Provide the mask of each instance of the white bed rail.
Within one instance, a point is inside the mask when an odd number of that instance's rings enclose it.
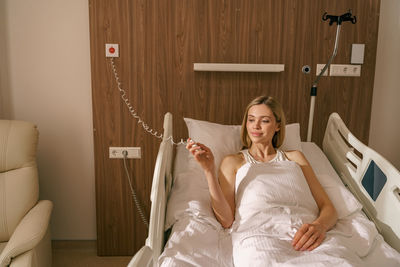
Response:
[[[345,184],[359,200],[363,205],[363,209],[365,213],[376,225],[378,230],[383,236],[387,243],[400,252],[400,172],[388,161],[375,151],[370,148],[359,141],[348,129],[337,113],[332,113],[329,118],[323,142],[323,150],[326,155]],[[387,179],[378,195],[375,200],[370,195],[362,184],[363,179],[366,172],[372,162],[381,170]]]
[[[172,181],[172,177],[173,145],[168,139],[172,134],[172,113],[166,113],[164,117],[164,126],[163,140],[160,145],[156,160],[153,177],[151,195],[151,207],[149,227],[149,231],[145,246],[144,246],[137,252],[128,265],[130,267],[157,266],[157,261],[163,249],[164,243],[164,233],[165,215],[167,199]]]

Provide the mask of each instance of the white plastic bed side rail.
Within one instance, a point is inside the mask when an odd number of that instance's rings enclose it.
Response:
[[[160,145],[155,164],[150,198],[151,202],[151,206],[149,226],[149,231],[145,246],[135,254],[128,266],[130,267],[149,266],[157,266],[158,259],[163,249],[164,241],[164,234],[165,216],[167,197],[166,191],[168,191],[171,184],[168,180],[172,177],[170,173],[172,169],[172,163],[173,159],[172,155],[173,151],[173,145],[168,139],[172,134],[172,113],[166,113],[164,117],[164,129],[163,140]],[[149,265],[141,265],[137,263],[143,264],[144,262]],[[149,254],[151,254],[151,258],[149,261]]]
[[[343,181],[362,204],[365,212],[375,223],[387,242],[398,251],[400,250],[400,172],[388,161],[374,150],[365,145],[356,138],[348,129],[337,113],[332,113],[329,118],[323,142],[323,150],[324,152]],[[370,196],[361,183],[367,169],[373,160],[386,176],[387,180],[375,202]],[[355,150],[362,155],[358,156]]]
[[[152,266],[153,258],[153,252],[151,248],[147,246],[143,246],[134,256],[131,260],[128,265],[128,267],[150,267]]]

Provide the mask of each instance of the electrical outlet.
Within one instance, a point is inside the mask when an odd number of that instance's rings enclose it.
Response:
[[[327,64],[317,64],[316,73],[317,77],[319,75],[322,70],[325,66]],[[329,69],[328,69],[324,72],[323,76],[327,76],[328,74]]]
[[[105,49],[106,57],[119,57],[119,45],[117,44],[105,44]]]
[[[361,65],[347,65],[335,64],[331,64],[330,69],[330,76],[361,76]]]
[[[124,158],[123,151],[125,151],[129,154],[127,154],[127,158],[141,158],[141,148],[139,147],[109,147],[109,158],[119,159],[120,158]]]

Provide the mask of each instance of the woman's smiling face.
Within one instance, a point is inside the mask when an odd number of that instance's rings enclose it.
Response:
[[[248,135],[253,143],[263,143],[267,144],[272,143],[272,139],[276,131],[279,131],[280,127],[279,123],[277,123],[276,119],[271,109],[267,105],[263,104],[251,106],[248,112],[246,127]]]

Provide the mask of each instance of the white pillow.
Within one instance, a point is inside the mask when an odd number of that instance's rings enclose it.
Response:
[[[282,145],[280,149],[284,151],[288,151],[295,150],[302,151],[300,133],[300,124],[298,123],[291,123],[293,124],[288,124],[286,125],[286,129],[285,138]]]
[[[240,137],[240,125],[225,125],[187,118],[184,118],[186,124],[189,132],[189,137],[195,141],[203,144],[209,147],[214,155],[216,167],[218,168],[222,160],[226,155],[233,154],[239,152],[242,147]],[[190,153],[189,167],[196,168],[198,164]]]
[[[213,153],[215,158],[215,163],[218,168],[222,159],[227,155],[239,152],[242,147],[242,145],[240,137],[241,125],[226,125],[220,124],[188,118],[184,118],[186,124],[189,132],[189,137],[193,139],[194,141],[202,143],[209,147]],[[284,141],[280,149],[285,151],[294,150],[301,150],[300,127],[299,123],[294,123],[286,125],[286,132]],[[191,167],[195,167],[192,163],[188,163]],[[192,160],[193,156],[191,156]]]

